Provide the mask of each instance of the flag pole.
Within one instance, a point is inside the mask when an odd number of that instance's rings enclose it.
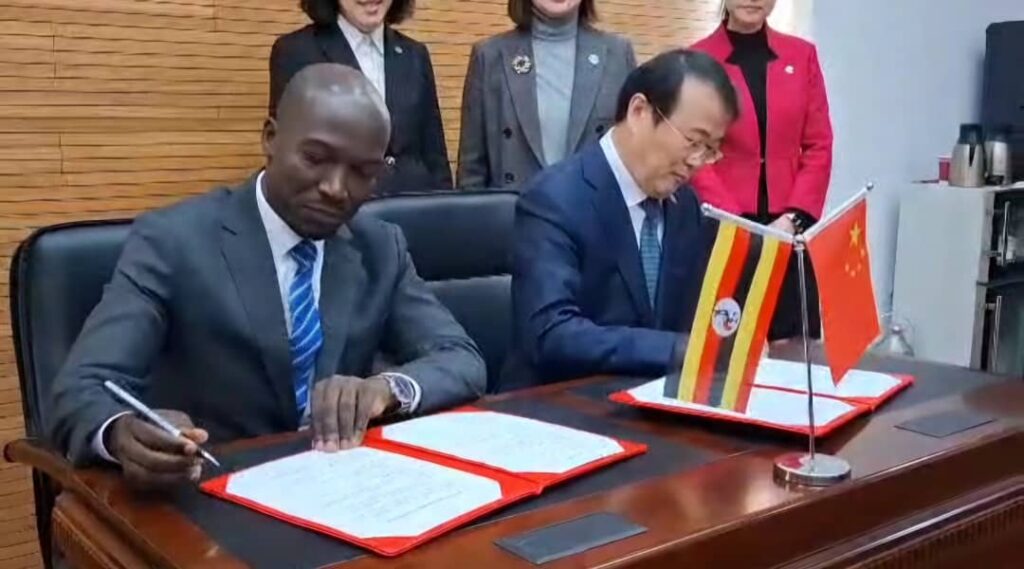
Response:
[[[794,452],[784,454],[776,459],[774,466],[774,477],[777,482],[784,485],[827,486],[840,482],[849,478],[851,471],[850,465],[843,459],[830,455],[816,452],[816,435],[814,413],[814,393],[810,347],[808,300],[807,295],[807,279],[805,266],[806,240],[805,235],[796,235],[793,241],[794,245],[793,249],[797,257],[801,305],[803,351],[807,382],[809,440],[807,453]]]
[[[701,205],[702,215],[721,221],[726,221],[734,224],[756,235],[767,236],[771,237],[786,243],[793,243],[793,236],[788,232],[755,222],[734,214],[725,211],[706,203]]]
[[[864,187],[828,214],[803,233],[806,241],[811,239],[818,233],[826,227],[835,219],[841,216],[854,206],[874,189],[874,182],[867,182]]]
[[[806,247],[804,239],[800,236],[795,243],[795,250],[797,255],[801,305],[803,354],[805,362],[807,385],[808,403],[809,441],[808,456],[813,466],[815,458],[815,441],[816,437],[814,411],[814,391],[812,375],[812,367],[810,353],[809,318],[806,285],[805,261]]]

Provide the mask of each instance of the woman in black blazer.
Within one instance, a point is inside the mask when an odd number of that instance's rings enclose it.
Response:
[[[362,3],[357,0],[302,0],[299,5],[314,23],[278,38],[274,43],[270,59],[270,90],[269,113],[274,116],[277,103],[292,76],[307,65],[324,62],[336,62],[360,69],[382,93],[391,115],[392,135],[385,161],[389,167],[378,183],[378,194],[451,189],[452,181],[432,64],[427,47],[390,27],[408,18],[414,9],[415,0],[383,0],[378,3]]]

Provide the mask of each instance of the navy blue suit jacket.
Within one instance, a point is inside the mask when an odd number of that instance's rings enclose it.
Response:
[[[688,187],[681,188],[666,205],[660,282],[653,309],[646,290],[638,247],[626,205],[617,182],[599,144],[594,144],[537,177],[522,194],[516,210],[513,281],[514,347],[501,379],[501,391],[597,374],[614,374],[657,377],[666,373],[690,327],[717,224],[701,215],[698,199]]]

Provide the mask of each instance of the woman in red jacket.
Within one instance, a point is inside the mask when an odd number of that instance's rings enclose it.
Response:
[[[833,140],[825,86],[814,46],[807,41],[772,30],[766,22],[776,0],[725,0],[725,20],[714,33],[695,44],[692,48],[708,53],[725,66],[738,92],[741,108],[740,116],[727,133],[722,145],[723,159],[701,170],[692,183],[701,199],[726,210],[791,233],[801,232],[820,218],[830,180]],[[799,336],[801,332],[799,291],[794,261],[783,288],[769,337],[774,340]],[[808,275],[811,337],[820,337],[820,320],[813,277]]]

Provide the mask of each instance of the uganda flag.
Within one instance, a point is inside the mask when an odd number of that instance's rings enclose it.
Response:
[[[749,396],[792,249],[791,244],[769,234],[754,233],[735,222],[722,219],[708,263],[681,368],[667,378],[664,396],[671,398],[743,413],[746,409]]]

